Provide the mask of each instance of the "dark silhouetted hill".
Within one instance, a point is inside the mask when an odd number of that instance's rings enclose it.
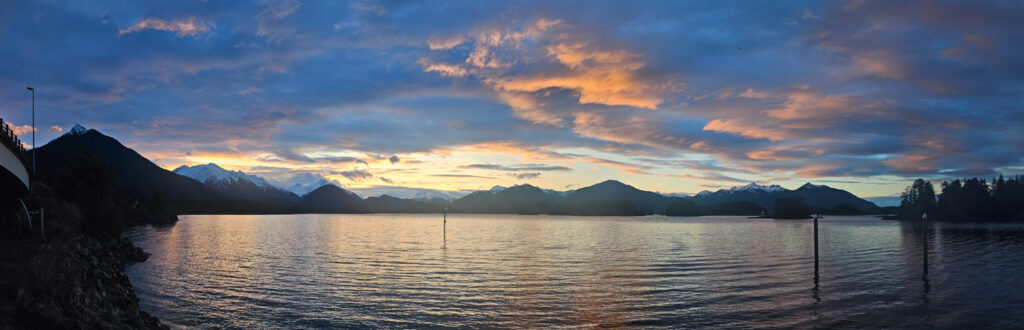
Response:
[[[94,157],[108,164],[112,170],[114,179],[123,189],[124,198],[138,200],[160,195],[173,202],[180,213],[213,211],[225,205],[226,196],[197,181],[178,175],[159,167],[133,150],[126,147],[116,140],[93,129],[66,134],[37,149],[37,170],[40,178],[55,187],[60,186],[60,176],[68,172],[68,166],[76,156],[86,150]]]
[[[370,197],[363,200],[363,204],[368,212],[379,213],[441,213],[444,209],[445,205],[440,205],[433,201],[424,201],[398,198],[387,195],[383,195],[375,197]]]
[[[626,201],[632,204],[636,209],[638,213],[645,214],[663,214],[667,206],[674,199],[652,192],[640,190],[634,187],[615,180],[609,180],[587,187],[575,190],[567,196],[567,201],[575,203],[584,203],[590,201],[606,201],[610,202],[621,201]]]
[[[878,207],[873,203],[858,197],[844,190],[834,188],[823,185],[815,185],[807,183],[795,190],[790,190],[777,186],[760,186],[755,184],[727,189],[721,189],[715,192],[705,191],[690,198],[700,205],[714,205],[738,201],[749,202],[763,207],[769,210],[774,209],[774,202],[781,197],[799,196],[805,200],[810,207],[823,213],[828,213],[840,204],[848,204],[839,210],[850,213],[849,206],[857,207],[859,213],[877,212]]]
[[[305,212],[318,213],[365,213],[369,212],[364,204],[362,199],[341,188],[334,185],[324,185],[303,196],[299,204],[301,210]]]

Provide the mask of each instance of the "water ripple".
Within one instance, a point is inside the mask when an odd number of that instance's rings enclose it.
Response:
[[[175,327],[256,328],[566,328],[619,327],[668,328],[1012,328],[1024,323],[1024,290],[1015,284],[1024,282],[1024,226],[1008,224],[917,224],[883,221],[867,217],[830,217],[820,225],[819,272],[815,281],[810,222],[718,217],[680,218],[652,217],[627,218],[478,215],[450,215],[447,236],[441,235],[441,221],[434,215],[298,215],[294,216],[186,216],[172,228],[138,228],[128,234],[153,257],[128,269],[144,308]],[[925,237],[928,241],[929,267],[927,281],[922,280]]]

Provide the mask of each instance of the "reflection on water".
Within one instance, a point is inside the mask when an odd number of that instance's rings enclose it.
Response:
[[[445,224],[440,215],[324,215],[216,216],[185,216],[172,228],[137,228],[129,234],[153,257],[127,269],[144,308],[172,325],[239,328],[436,327],[518,327],[605,326],[767,328],[791,327],[914,328],[946,327],[963,328],[1017,327],[1024,322],[1024,288],[1024,226],[1007,224],[954,224],[880,221],[870,217],[829,217],[819,222],[819,268],[815,272],[812,222],[726,217],[675,218],[659,217],[567,217],[488,215],[449,215]]]

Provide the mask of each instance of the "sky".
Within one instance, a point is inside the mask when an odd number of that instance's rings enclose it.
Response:
[[[32,98],[25,86],[36,88],[37,136],[40,146],[79,123],[114,137],[166,169],[211,162],[285,184],[298,177],[323,176],[349,188],[412,187],[446,190],[473,190],[524,183],[561,191],[614,179],[654,192],[693,193],[755,182],[795,188],[807,181],[845,189],[861,196],[897,196],[913,179],[1024,174],[1024,1],[578,1],[32,1],[0,0],[0,116],[30,143]]]

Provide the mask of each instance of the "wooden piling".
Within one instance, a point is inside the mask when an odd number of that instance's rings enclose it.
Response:
[[[928,218],[926,213],[922,214],[922,218],[921,225],[922,229],[922,233],[923,251],[922,249],[923,257],[923,272],[922,279],[927,279],[928,271],[928,241],[927,218]]]
[[[814,244],[814,265],[815,277],[817,280],[819,268],[819,249],[818,228],[818,224],[819,216],[816,212],[813,217]]]

